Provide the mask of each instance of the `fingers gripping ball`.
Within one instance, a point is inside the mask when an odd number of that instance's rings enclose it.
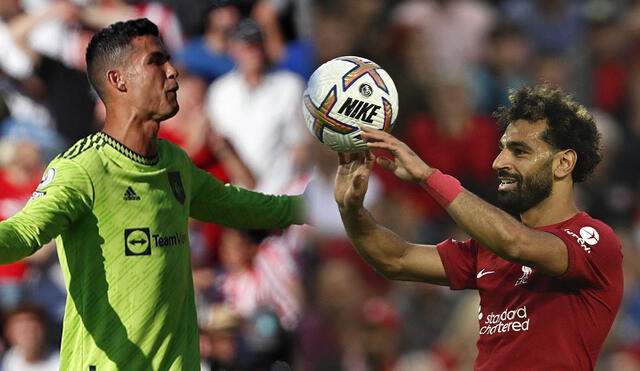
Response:
[[[323,64],[311,75],[303,96],[303,109],[307,127],[318,140],[333,150],[340,152],[359,152],[368,149],[360,136],[359,125],[366,125],[389,132],[392,128],[398,113],[398,94],[393,81],[387,72],[374,62],[360,57],[344,56],[332,60]]]

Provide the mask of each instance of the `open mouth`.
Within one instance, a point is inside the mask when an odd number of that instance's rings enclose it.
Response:
[[[518,183],[518,179],[514,178],[499,178],[500,184],[499,182],[498,189],[500,191],[507,191],[512,190],[516,188]]]

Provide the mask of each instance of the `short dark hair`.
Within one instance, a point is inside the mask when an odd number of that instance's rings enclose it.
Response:
[[[5,325],[12,319],[19,315],[26,314],[30,315],[45,325],[47,324],[47,316],[45,310],[40,306],[34,303],[28,302],[24,302],[4,313],[3,318]]]
[[[577,153],[577,161],[572,174],[574,182],[582,182],[591,174],[602,158],[600,139],[600,134],[597,129],[592,115],[587,111],[585,107],[573,101],[572,97],[558,88],[546,84],[532,87],[525,87],[510,93],[509,100],[511,105],[507,107],[501,107],[493,114],[504,129],[513,122],[520,119],[532,122],[546,120],[548,127],[541,137],[555,149],[559,150],[572,149]]]
[[[123,22],[119,22],[112,24],[96,33],[92,38],[88,45],[85,56],[89,81],[100,97],[104,100],[104,74],[108,69],[122,64],[126,60],[124,53],[128,48],[131,42],[135,37],[149,35],[159,37],[159,32],[157,26],[152,22],[146,18],[142,18]]]

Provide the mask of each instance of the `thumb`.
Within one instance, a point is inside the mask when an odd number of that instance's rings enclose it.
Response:
[[[363,190],[367,185],[367,181],[366,176],[362,174],[358,174],[358,175],[354,177],[353,184],[354,189],[359,193],[363,191]]]
[[[376,162],[385,169],[389,171],[394,172],[397,167],[397,166],[394,161],[393,161],[386,157],[376,157]]]

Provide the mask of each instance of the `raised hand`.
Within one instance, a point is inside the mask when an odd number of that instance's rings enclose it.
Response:
[[[360,127],[362,131],[361,136],[370,149],[381,149],[390,153],[395,159],[391,160],[385,157],[377,157],[376,162],[384,168],[392,172],[401,179],[409,182],[420,183],[434,170],[423,161],[403,142],[386,132],[364,125]]]
[[[368,180],[376,157],[369,151],[363,153],[339,153],[339,164],[335,182],[334,195],[340,209],[342,211],[356,210],[362,207],[364,198],[368,187]]]

